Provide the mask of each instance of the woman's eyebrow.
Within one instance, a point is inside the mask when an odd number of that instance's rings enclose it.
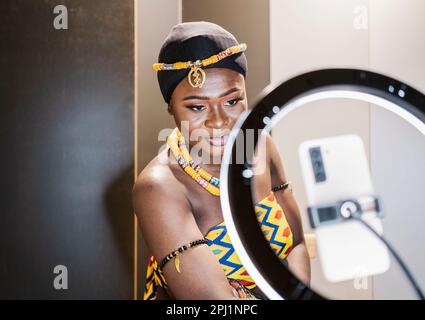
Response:
[[[190,95],[192,96],[187,96],[182,99],[183,101],[187,100],[196,99],[203,100],[207,100],[211,98],[206,96],[202,96]],[[234,87],[219,95],[219,97],[222,97],[230,94],[237,91],[241,91],[239,90],[241,89]]]

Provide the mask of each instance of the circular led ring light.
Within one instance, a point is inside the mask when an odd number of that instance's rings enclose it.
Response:
[[[232,131],[224,152],[220,178],[221,184],[221,203],[225,222],[233,245],[242,263],[252,278],[269,299],[325,299],[296,278],[279,259],[271,249],[267,241],[259,228],[254,209],[251,188],[252,173],[250,169],[252,155],[243,155],[243,165],[235,161],[241,157],[236,157],[236,138],[238,133],[247,138],[247,130],[254,131],[254,150],[258,142],[258,130],[263,129],[270,133],[271,127],[287,114],[296,108],[310,102],[331,98],[350,98],[375,104],[395,113],[407,121],[425,135],[425,96],[411,87],[399,81],[380,74],[362,70],[350,69],[325,69],[302,74],[277,86],[270,86],[264,89],[256,103],[254,108],[242,114]]]

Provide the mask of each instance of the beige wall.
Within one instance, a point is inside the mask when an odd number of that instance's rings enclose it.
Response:
[[[152,64],[157,62],[157,57],[161,46],[172,26],[181,21],[181,5],[180,1],[170,0],[137,0],[138,17],[136,24],[137,50],[138,54],[136,58],[137,70],[137,74],[138,118],[138,125],[136,129],[138,134],[137,167],[139,174],[146,164],[156,156],[161,145],[158,141],[158,134],[161,129],[166,128],[173,128],[175,124],[171,116],[166,112],[166,105],[161,95],[157,81],[156,74],[151,68]],[[148,256],[148,252],[142,236],[139,236],[138,277],[138,295],[140,298],[143,293],[145,276]],[[160,24],[158,20],[158,12],[160,12]]]
[[[425,187],[425,140],[422,135],[395,115],[374,106],[371,110],[371,170],[377,192],[382,197],[385,208],[384,231],[389,241],[395,246],[418,280],[422,288],[425,288],[425,251],[423,247],[425,240],[425,217],[424,213],[425,201],[424,193]],[[399,79],[425,93],[425,0],[375,0],[370,2],[370,65],[371,69]],[[416,297],[405,276],[397,265],[393,258],[390,270],[383,275],[375,277],[375,297],[381,299],[415,299]]]
[[[138,117],[139,123],[139,172],[153,158],[156,156],[161,144],[157,141],[159,131],[164,128],[174,128],[174,121],[168,113],[157,82],[157,74],[151,68],[152,64],[156,62],[159,52],[161,46],[172,26],[180,22],[181,16],[181,8],[180,1],[170,0],[154,0],[156,1],[145,0],[139,1],[138,38],[139,47],[138,62],[138,79],[139,113]],[[157,12],[161,12],[159,24],[158,17]]]
[[[352,0],[341,1],[337,0],[302,0],[292,1],[270,0],[270,69],[272,83],[279,83],[301,73],[317,69],[337,67],[368,68],[369,59],[368,42],[368,31],[363,29],[357,29],[353,27],[356,7],[367,5],[368,1]],[[314,109],[312,106],[299,108],[284,118],[272,132],[273,137],[277,144],[289,179],[293,183],[295,195],[303,216],[303,225],[306,232],[310,231],[306,213],[307,204],[298,157],[298,146],[303,140],[337,135],[347,133],[356,133],[363,139],[366,149],[369,150],[369,106],[365,103],[346,101],[342,103],[334,100],[314,103]],[[320,290],[322,294],[334,298],[359,298],[368,299],[372,297],[371,287],[367,290],[355,290],[351,281],[334,284],[328,283],[322,275],[319,258],[311,259],[312,269],[312,287]]]

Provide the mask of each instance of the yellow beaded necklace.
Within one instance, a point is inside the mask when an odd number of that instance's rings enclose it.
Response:
[[[167,138],[167,144],[170,148],[176,160],[186,173],[190,176],[200,185],[212,194],[216,196],[220,196],[219,184],[220,186],[220,180],[212,175],[204,169],[199,166],[195,164],[186,147],[186,144],[184,138],[181,133],[177,126],[173,131]]]

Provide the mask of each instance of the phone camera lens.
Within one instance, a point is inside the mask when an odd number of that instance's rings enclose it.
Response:
[[[318,172],[316,175],[316,179],[318,182],[323,181],[325,180],[325,176],[323,172]]]
[[[321,170],[323,167],[321,162],[319,161],[315,161],[314,164],[314,168],[317,170]]]
[[[319,150],[315,149],[313,149],[311,153],[312,158],[315,159],[319,157],[320,157],[320,153]]]

